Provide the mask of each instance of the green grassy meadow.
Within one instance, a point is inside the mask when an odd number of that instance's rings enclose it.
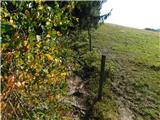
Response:
[[[119,115],[121,111],[118,110],[120,106],[122,106],[130,110],[133,116],[132,118],[136,120],[160,120],[160,33],[137,29],[120,26],[112,24],[104,24],[99,27],[92,35],[93,39],[92,41],[94,47],[103,53],[106,54],[107,58],[106,63],[106,67],[108,71],[108,78],[104,86],[104,96],[102,101],[96,103],[94,107],[93,113],[96,119],[104,119],[119,120]],[[91,86],[95,88],[95,84],[96,83],[92,82]],[[96,91],[97,89],[92,90]],[[99,63],[96,64],[99,65]]]

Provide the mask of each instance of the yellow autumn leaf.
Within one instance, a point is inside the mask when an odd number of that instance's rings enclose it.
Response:
[[[59,63],[59,59],[55,58],[55,63]]]
[[[0,102],[1,110],[4,110],[6,108],[7,104],[4,102],[2,101]]]
[[[51,60],[52,62],[53,58],[50,54],[44,54],[47,56],[48,60]]]
[[[27,10],[25,10],[25,15],[29,17],[30,15],[29,11]]]
[[[30,44],[28,44],[27,47],[28,50],[30,48]]]
[[[58,100],[62,98],[62,95],[58,94],[56,96],[55,94],[55,99]]]
[[[48,21],[47,20],[46,25],[50,25],[50,22]]]
[[[62,22],[58,23],[61,25],[62,25]]]
[[[47,34],[46,37],[49,38],[51,37],[50,34]]]
[[[51,95],[52,96],[48,96],[49,103],[50,102],[51,102],[55,101],[55,96]]]
[[[28,41],[24,41],[24,45],[25,47],[28,43]]]
[[[76,18],[76,21],[79,22],[79,18]]]
[[[36,45],[39,49],[40,47],[40,43],[37,43]]]
[[[39,7],[38,5],[38,10],[42,10],[43,8],[44,7],[40,5]]]
[[[65,72],[61,73],[61,76],[65,77],[67,74],[68,73]]]
[[[10,23],[13,24],[13,20],[11,19],[10,18]]]
[[[56,28],[57,25],[54,21],[54,25]]]
[[[18,103],[17,106],[18,110],[20,107],[20,103]]]
[[[71,5],[67,5],[67,8],[71,8]]]
[[[59,36],[59,37],[63,35],[58,31],[57,32],[57,36]]]

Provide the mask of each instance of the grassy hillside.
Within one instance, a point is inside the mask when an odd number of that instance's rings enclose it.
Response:
[[[100,102],[96,103],[95,107],[93,112],[96,114],[101,115],[101,119],[109,119],[113,120],[120,119],[124,119],[128,116],[132,117],[128,120],[133,119],[133,118],[137,120],[160,120],[160,33],[143,30],[136,29],[110,24],[106,24],[99,27],[93,34],[93,42],[94,48],[98,48],[99,50],[104,52],[107,56],[107,61],[106,65],[109,73],[110,78],[106,80],[108,81],[104,87],[104,92],[105,92],[103,100]]]

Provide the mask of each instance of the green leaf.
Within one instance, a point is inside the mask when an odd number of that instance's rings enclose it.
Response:
[[[34,33],[30,32],[29,35],[29,37],[28,37],[31,44],[32,44],[35,39],[36,41],[36,35]]]
[[[8,32],[8,31],[13,29],[13,26],[9,24],[3,24],[2,22],[1,26],[1,30],[2,34],[6,32]]]
[[[55,38],[56,36],[56,31],[53,30],[50,35],[51,35],[52,38]]]

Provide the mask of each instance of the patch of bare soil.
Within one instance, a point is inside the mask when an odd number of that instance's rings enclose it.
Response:
[[[134,120],[134,115],[130,109],[126,107],[121,105],[121,107],[120,105],[118,109],[119,117],[118,115],[118,120]]]
[[[74,74],[68,79],[68,96],[60,100],[61,103],[68,104],[72,105],[74,108],[74,110],[72,114],[73,118],[73,120],[79,120],[85,116],[86,112],[87,110],[88,112],[88,104],[89,106],[88,99],[89,95],[85,87],[85,84],[88,83],[79,76]]]

